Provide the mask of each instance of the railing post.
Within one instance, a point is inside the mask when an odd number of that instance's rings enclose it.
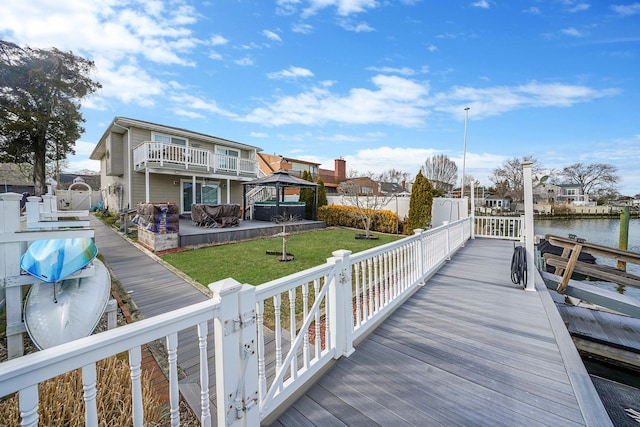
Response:
[[[525,291],[535,291],[535,278],[534,274],[535,270],[534,265],[535,260],[534,255],[534,229],[533,206],[532,177],[532,162],[526,160],[523,164],[524,196],[525,208],[525,222],[524,226],[525,232],[525,240],[527,267],[527,281],[525,287]]]
[[[23,338],[24,325],[22,321],[22,286],[13,286],[7,288],[3,288],[6,308],[6,328],[8,359],[15,358],[24,355]],[[0,194],[0,234],[9,235],[20,231],[20,202],[22,195],[15,193]],[[0,280],[20,275],[20,258],[23,252],[21,242],[0,243]],[[35,205],[37,216],[39,207],[37,201]]]
[[[255,319],[255,287],[248,285],[242,285],[233,279],[229,278],[209,285],[215,300],[220,303],[220,313],[214,320],[217,416],[217,426],[259,425],[258,386]]]
[[[349,356],[355,351],[353,347],[353,306],[351,265],[349,259],[351,251],[345,250],[332,251],[333,258],[328,259],[328,262],[335,264],[335,277],[329,285],[328,298],[330,314],[331,348],[335,350],[334,357],[336,359],[342,356]]]

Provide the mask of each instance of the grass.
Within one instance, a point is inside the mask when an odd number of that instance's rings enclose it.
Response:
[[[163,255],[163,259],[195,280],[204,285],[230,277],[241,283],[257,285],[323,264],[332,256],[332,252],[341,249],[349,250],[354,253],[397,240],[406,236],[375,233],[377,240],[355,239],[356,230],[348,229],[332,228],[290,235],[287,244],[287,252],[293,254],[295,259],[289,262],[279,262],[276,255],[266,255],[266,251],[282,251],[282,238],[278,237],[227,244],[171,254]]]

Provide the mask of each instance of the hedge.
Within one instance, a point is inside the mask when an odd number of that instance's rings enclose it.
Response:
[[[318,219],[325,222],[329,226],[342,226],[360,229],[364,229],[363,221],[357,217],[358,209],[351,206],[329,205],[318,208]],[[401,223],[397,214],[388,210],[373,211],[369,210],[372,214],[371,227],[371,231],[376,231],[386,233],[398,233],[398,227]]]

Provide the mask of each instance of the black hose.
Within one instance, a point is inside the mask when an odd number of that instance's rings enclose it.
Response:
[[[526,287],[527,277],[527,269],[526,250],[524,246],[518,246],[514,248],[511,266],[511,279],[514,284],[522,284]]]

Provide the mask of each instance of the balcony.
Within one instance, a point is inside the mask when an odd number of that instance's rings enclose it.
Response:
[[[212,174],[216,174],[257,177],[258,164],[256,160],[243,158],[215,153],[211,150],[189,147],[167,143],[153,142],[144,142],[133,149],[134,171],[142,171],[148,168],[170,170],[180,170],[196,172],[208,172]]]

